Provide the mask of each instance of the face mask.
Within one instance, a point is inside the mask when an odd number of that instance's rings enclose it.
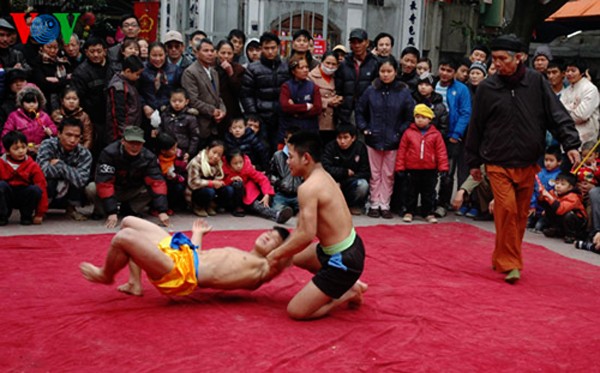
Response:
[[[333,75],[336,72],[337,68],[338,67],[331,69],[327,67],[322,64],[321,63],[321,68],[322,72],[329,76]]]

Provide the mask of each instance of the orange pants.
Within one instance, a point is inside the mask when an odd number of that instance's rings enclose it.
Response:
[[[505,272],[516,268],[523,269],[521,246],[526,227],[531,196],[533,192],[535,176],[539,170],[539,165],[534,165],[522,168],[506,168],[494,165],[486,165],[486,172],[491,185],[494,197],[494,219],[496,231],[495,249],[492,258],[492,263],[497,272]]]

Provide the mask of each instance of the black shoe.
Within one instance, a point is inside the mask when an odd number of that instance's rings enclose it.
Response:
[[[384,210],[381,210],[381,217],[384,219],[392,219],[393,217],[393,216],[392,212],[388,209]]]
[[[565,236],[564,238],[564,242],[568,244],[573,244],[575,241],[575,237],[569,236]]]
[[[551,228],[546,228],[542,231],[545,237],[551,237],[549,238],[555,237],[557,236],[557,232],[555,228],[553,228],[549,227]]]
[[[232,213],[233,216],[236,217],[245,217],[245,212],[243,208],[236,208]]]
[[[488,212],[485,212],[481,213],[472,219],[475,221],[493,221],[493,215]]]
[[[21,225],[28,226],[33,224],[33,220],[30,218],[21,218],[20,223]]]
[[[379,218],[381,216],[379,208],[375,209],[374,208],[370,208],[368,213],[367,215],[372,218]]]
[[[8,218],[4,217],[0,217],[0,226],[6,226],[8,223]]]
[[[287,222],[293,215],[293,209],[289,207],[286,206],[279,211],[277,213],[276,222],[279,224],[283,224]]]

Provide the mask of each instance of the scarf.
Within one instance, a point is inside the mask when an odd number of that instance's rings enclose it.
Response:
[[[201,168],[202,174],[205,178],[213,177],[218,180],[224,177],[222,166],[222,161],[220,160],[216,166],[211,166],[208,161],[207,156],[207,149],[203,149],[198,155]]]
[[[525,75],[526,71],[526,67],[523,63],[519,63],[519,64],[516,71],[512,75],[508,76],[499,75],[499,79],[510,89],[513,89],[517,87],[522,80]]]
[[[174,169],[175,165],[176,155],[169,157],[159,154],[158,157],[159,163],[161,170],[162,175],[167,175],[171,169]]]

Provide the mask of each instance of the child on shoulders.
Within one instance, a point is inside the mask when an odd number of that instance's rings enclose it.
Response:
[[[7,152],[0,157],[0,226],[7,225],[13,208],[18,208],[20,212],[20,221],[21,225],[41,224],[44,216],[48,208],[47,185],[45,177],[40,167],[32,158],[27,155],[28,148],[27,139],[24,134],[18,131],[12,131],[3,136],[2,143]]]
[[[417,104],[414,109],[414,120],[402,137],[397,155],[395,172],[403,172],[407,174],[409,188],[407,210],[403,217],[404,222],[411,223],[417,208],[418,197],[421,196],[421,211],[427,222],[432,223],[437,223],[434,213],[435,188],[437,183],[438,172],[448,172],[449,166],[444,140],[440,132],[431,123],[435,113],[425,104]]]
[[[280,224],[287,222],[293,215],[293,210],[289,207],[285,207],[279,210],[270,207],[270,201],[275,192],[267,177],[262,173],[255,169],[249,157],[243,154],[240,149],[232,149],[227,152],[226,161],[223,166],[224,178],[226,185],[231,185],[234,189],[234,205],[233,216],[245,216],[244,211],[248,211],[265,218],[273,220]]]

